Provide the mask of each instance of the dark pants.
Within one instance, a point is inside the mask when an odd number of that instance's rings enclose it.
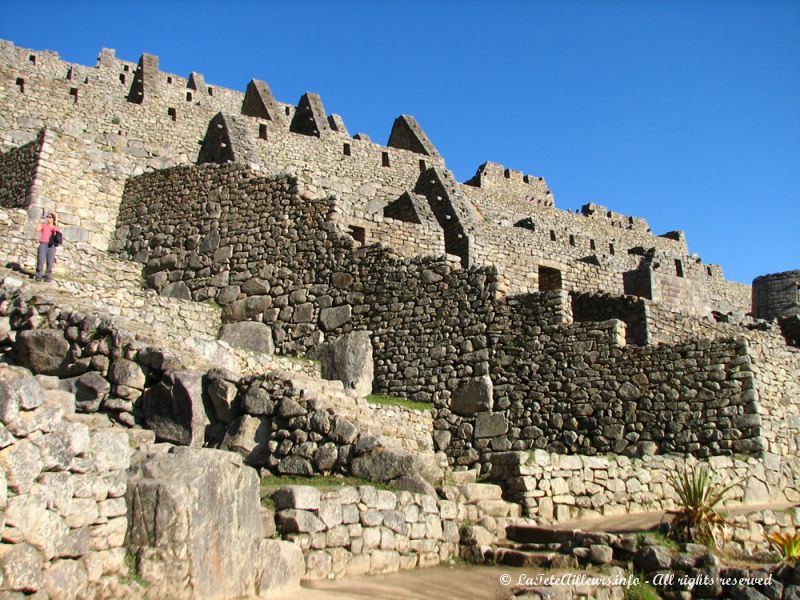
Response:
[[[53,267],[55,262],[57,247],[48,247],[48,242],[40,242],[39,246],[36,272],[35,277],[40,278],[46,262],[46,272],[45,277],[46,281],[52,281]]]

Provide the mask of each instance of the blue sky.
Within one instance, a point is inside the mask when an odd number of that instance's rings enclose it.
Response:
[[[102,47],[116,48],[118,57],[135,62],[143,51],[159,55],[161,70],[184,75],[199,70],[209,83],[242,90],[251,78],[265,79],[279,101],[296,102],[305,91],[319,92],[328,112],[341,113],[351,133],[362,131],[384,144],[397,114],[414,114],[461,182],[471,177],[480,163],[489,160],[548,179],[559,208],[574,210],[586,202],[599,202],[618,212],[647,218],[656,234],[683,228],[691,250],[707,261],[721,264],[727,278],[748,283],[758,275],[800,267],[800,2],[716,0],[509,2],[448,1],[368,2],[173,2],[165,1],[69,2],[0,0],[0,37],[24,47],[55,50],[68,61],[93,65]]]

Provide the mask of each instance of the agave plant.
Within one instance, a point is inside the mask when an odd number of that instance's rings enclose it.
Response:
[[[776,531],[766,536],[767,540],[779,553],[783,562],[793,565],[800,563],[800,531],[782,534]]]
[[[723,486],[706,467],[694,468],[685,468],[682,473],[673,473],[669,479],[679,498],[679,508],[673,511],[675,516],[669,527],[670,535],[678,541],[699,543],[714,548],[719,545],[727,522],[725,513],[719,510],[719,507],[734,484]]]

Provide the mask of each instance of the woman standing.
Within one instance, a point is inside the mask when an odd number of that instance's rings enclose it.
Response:
[[[46,269],[44,280],[48,282],[52,280],[53,267],[55,262],[57,248],[61,243],[62,236],[58,226],[56,214],[51,212],[47,214],[46,220],[37,224],[36,230],[40,232],[40,240],[38,252],[37,266],[35,274],[35,281],[42,281],[42,272],[46,264]]]

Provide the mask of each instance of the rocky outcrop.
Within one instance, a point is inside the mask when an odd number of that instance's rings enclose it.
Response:
[[[257,473],[245,466],[238,454],[214,450],[175,447],[169,454],[145,457],[137,466],[129,481],[127,496],[130,525],[128,537],[131,550],[136,554],[138,572],[151,586],[148,593],[174,598],[231,598],[269,592],[297,582],[302,568],[302,556],[294,549],[263,538]]]

